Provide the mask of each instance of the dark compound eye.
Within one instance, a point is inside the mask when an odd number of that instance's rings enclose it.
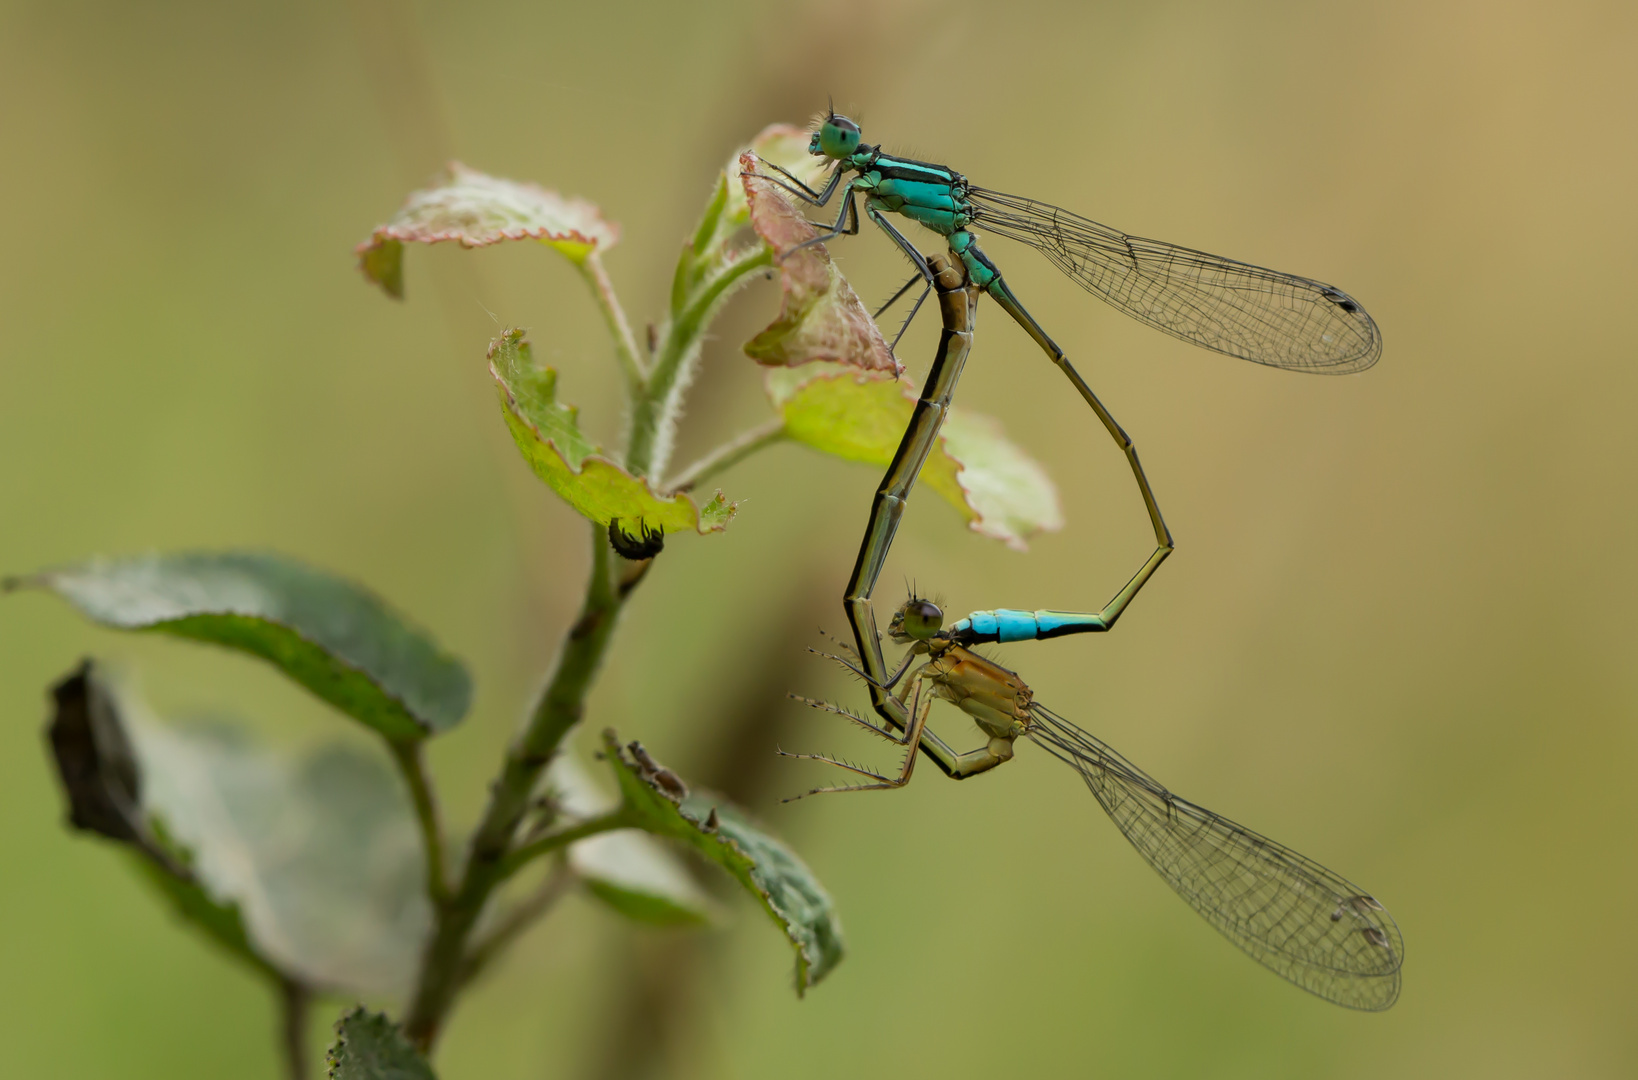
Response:
[[[939,606],[927,600],[913,597],[904,604],[899,613],[898,621],[907,636],[919,640],[925,640],[938,633],[943,624],[943,614]]]

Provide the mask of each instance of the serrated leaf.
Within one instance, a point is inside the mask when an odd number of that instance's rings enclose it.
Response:
[[[455,241],[471,249],[510,240],[535,239],[557,249],[577,264],[618,241],[619,228],[603,218],[597,205],[580,198],[568,198],[536,185],[490,176],[454,161],[432,187],[413,192],[391,221],[379,227],[355,249],[364,275],[395,297],[403,297],[402,246],[405,242],[428,243]]]
[[[329,1080],[436,1080],[435,1074],[424,1058],[411,1046],[398,1027],[383,1014],[370,1012],[359,1005],[343,1015],[336,1025],[336,1039],[327,1054]]]
[[[837,362],[868,370],[898,373],[902,370],[875,323],[822,245],[797,248],[820,234],[774,183],[758,176],[760,162],[753,153],[741,155],[741,180],[748,200],[750,221],[757,235],[780,256],[782,303],[777,319],[744,346],[746,354],[764,365],[792,367],[813,362]]]
[[[822,979],[843,958],[842,928],[831,901],[812,874],[794,853],[754,825],[743,812],[718,798],[702,793],[689,794],[679,777],[653,761],[638,743],[624,749],[611,730],[603,734],[603,747],[627,805],[645,830],[679,841],[720,866],[745,887],[787,936],[796,954],[796,984],[799,995]]]
[[[278,555],[231,553],[197,553],[104,560],[43,572],[7,584],[50,589],[102,625],[125,630],[155,631],[226,646],[265,659],[325,701],[391,739],[413,739],[452,728],[467,711],[472,687],[465,667],[390,609],[377,595],[352,582]]]
[[[534,366],[531,347],[522,330],[510,329],[491,343],[488,356],[504,417],[516,443],[534,473],[576,511],[603,526],[618,517],[629,531],[641,525],[668,532],[692,531],[703,533],[721,531],[738,509],[719,493],[702,509],[686,494],[658,496],[644,477],[636,477],[601,452],[579,429],[576,408],[557,402],[555,370]]]
[[[1056,490],[1044,469],[1004,436],[1000,423],[988,417],[952,406],[919,480],[960,511],[971,529],[1021,550],[1033,532],[1061,529],[1063,521]],[[836,365],[812,365],[795,371],[769,371],[766,382],[769,397],[785,422],[785,435],[825,453],[884,467],[890,463],[911,418],[919,393],[910,381]]]
[[[631,829],[600,834],[574,843],[566,851],[570,866],[594,896],[628,918],[660,925],[701,925],[709,922],[716,911],[714,903],[668,848],[641,830]],[[564,753],[555,759],[546,778],[564,810],[577,817],[592,818],[615,808],[619,799],[601,790],[572,757]]]

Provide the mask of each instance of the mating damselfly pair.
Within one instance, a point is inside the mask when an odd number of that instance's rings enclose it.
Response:
[[[1131,439],[1014,293],[976,241],[975,226],[1034,247],[1087,290],[1150,326],[1208,349],[1287,370],[1337,374],[1365,370],[1381,355],[1381,334],[1359,303],[1332,285],[1130,235],[1044,203],[977,187],[947,167],[898,157],[864,143],[857,123],[830,112],[813,133],[809,152],[832,162],[829,181],[817,191],[783,168],[770,180],[810,205],[825,206],[841,189],[843,206],[830,227],[800,247],[859,232],[861,211],[890,236],[917,269],[889,306],[920,280],[927,284],[913,314],[931,291],[938,291],[944,331],[921,398],[876,496],[844,601],[855,643],[855,658],[836,657],[865,682],[881,725],[847,709],[818,703],[908,750],[898,774],[886,776],[820,755],[797,755],[849,769],[867,781],[813,792],[901,787],[908,782],[921,752],[956,780],[986,771],[1012,758],[1012,741],[1024,735],[1077,770],[1120,830],[1178,894],[1254,959],[1310,992],[1353,1009],[1384,1010],[1398,998],[1403,942],[1394,920],[1370,895],[1315,862],[1169,792],[1102,742],[1033,701],[1033,692],[1016,674],[970,651],[972,644],[1031,640],[1109,630],[1174,546]],[[888,672],[870,600],[912,487],[938,435],[971,346],[976,300],[986,293],[1021,326],[1071,382],[1127,458],[1154,530],[1157,548],[1112,600],[1097,612],[1002,609],[975,612],[946,629],[938,607],[912,597],[894,617],[888,633],[909,650],[895,672]],[[951,701],[973,718],[989,742],[977,750],[959,754],[925,726],[935,698]],[[898,214],[947,239],[950,256],[925,257],[885,215]],[[926,658],[897,692],[918,657]]]

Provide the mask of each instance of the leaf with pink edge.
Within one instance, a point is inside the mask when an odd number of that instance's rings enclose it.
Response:
[[[897,374],[902,370],[866,309],[821,244],[794,250],[820,234],[777,185],[759,175],[760,161],[749,151],[740,158],[742,183],[748,200],[750,221],[757,234],[774,253],[787,253],[780,259],[782,302],[779,317],[744,346],[746,354],[763,365],[791,367],[818,361],[842,363],[867,370]]]
[[[619,227],[603,218],[597,205],[583,199],[566,197],[533,184],[490,176],[454,161],[433,187],[413,192],[392,220],[376,229],[356,250],[364,275],[396,298],[403,298],[402,244],[455,241],[471,249],[511,240],[535,239],[557,249],[577,264],[618,241]]]

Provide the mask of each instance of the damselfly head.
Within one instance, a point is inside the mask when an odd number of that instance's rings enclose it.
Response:
[[[938,634],[943,625],[943,613],[940,607],[932,601],[912,596],[892,617],[889,627],[889,634],[895,642],[902,644],[912,641],[928,641]]]
[[[837,115],[831,110],[814,133],[810,142],[809,152],[814,155],[839,160],[849,157],[858,149],[862,138],[859,126],[849,118]]]

